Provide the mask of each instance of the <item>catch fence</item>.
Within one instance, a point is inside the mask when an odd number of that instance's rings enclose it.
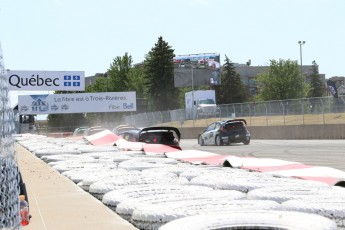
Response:
[[[14,114],[9,102],[9,92],[6,77],[6,71],[3,60],[2,51],[0,45],[0,128],[0,199],[0,229],[9,229],[13,230],[17,229],[21,229],[20,221],[19,198],[19,169],[16,156],[15,147],[15,141],[13,135],[15,133]]]
[[[207,116],[198,116],[194,119],[187,119],[187,114],[192,113],[187,109],[183,109],[142,113],[129,115],[124,117],[124,123],[134,125],[140,127],[159,125],[169,125],[179,127],[203,127],[217,120],[223,120],[235,118],[243,118],[247,120],[247,126],[277,126],[296,125],[319,124],[345,124],[345,96],[341,94],[338,98],[330,97],[332,96],[324,97],[283,100],[229,104],[225,104],[219,105],[219,113]]]

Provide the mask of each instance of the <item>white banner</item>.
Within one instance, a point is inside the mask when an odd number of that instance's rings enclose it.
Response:
[[[19,114],[26,115],[49,114],[81,113],[104,112],[127,112],[136,111],[136,92],[109,92],[105,93],[86,93],[64,94],[55,94],[33,95],[24,95],[18,96],[18,108]]]
[[[8,70],[7,75],[9,90],[26,91],[81,91],[85,91],[85,75],[84,71],[26,71]]]

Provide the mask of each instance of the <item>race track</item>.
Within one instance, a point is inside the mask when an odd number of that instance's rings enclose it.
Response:
[[[197,144],[197,139],[182,139],[180,144],[183,150],[192,150],[190,149],[206,151],[222,155],[247,156],[262,158],[273,158],[283,160],[299,162],[304,164],[330,167],[344,171],[345,171],[345,165],[344,161],[345,157],[345,140],[251,140],[250,145],[237,144],[233,144],[230,146],[201,146]]]

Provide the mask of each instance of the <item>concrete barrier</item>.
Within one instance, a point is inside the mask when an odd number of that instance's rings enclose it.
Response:
[[[61,132],[57,133],[48,133],[47,135],[48,137],[61,138],[69,137],[73,135],[73,132]]]
[[[293,139],[345,139],[345,124],[326,124],[324,125],[302,125],[280,126],[249,126],[247,127],[250,132],[253,139],[273,139],[271,140],[280,139],[286,139],[284,140]],[[179,128],[181,134],[181,138],[186,139],[194,139],[198,138],[198,134],[202,132],[206,127],[197,127],[183,128]]]
[[[345,139],[345,124],[327,124],[323,125],[302,125],[280,126],[246,126],[250,132],[253,139],[267,139],[278,140],[285,139],[285,140],[294,139]],[[183,127],[178,129],[180,130],[182,139],[197,139],[199,134],[206,128],[204,127]],[[70,132],[64,132],[62,133],[51,133],[47,135],[50,137],[67,137],[73,134]]]

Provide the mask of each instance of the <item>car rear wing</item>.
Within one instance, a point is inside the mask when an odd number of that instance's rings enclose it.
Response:
[[[140,134],[139,132],[139,137],[141,133],[143,133],[151,131],[151,130],[158,131],[158,130],[170,132],[173,131],[175,132],[178,138],[179,141],[181,138],[181,134],[179,130],[175,127],[165,126],[159,126],[155,127],[149,127],[141,129]]]
[[[242,122],[246,125],[247,125],[247,123],[245,119],[230,119],[232,120],[227,120],[226,123],[231,122],[241,121]]]

